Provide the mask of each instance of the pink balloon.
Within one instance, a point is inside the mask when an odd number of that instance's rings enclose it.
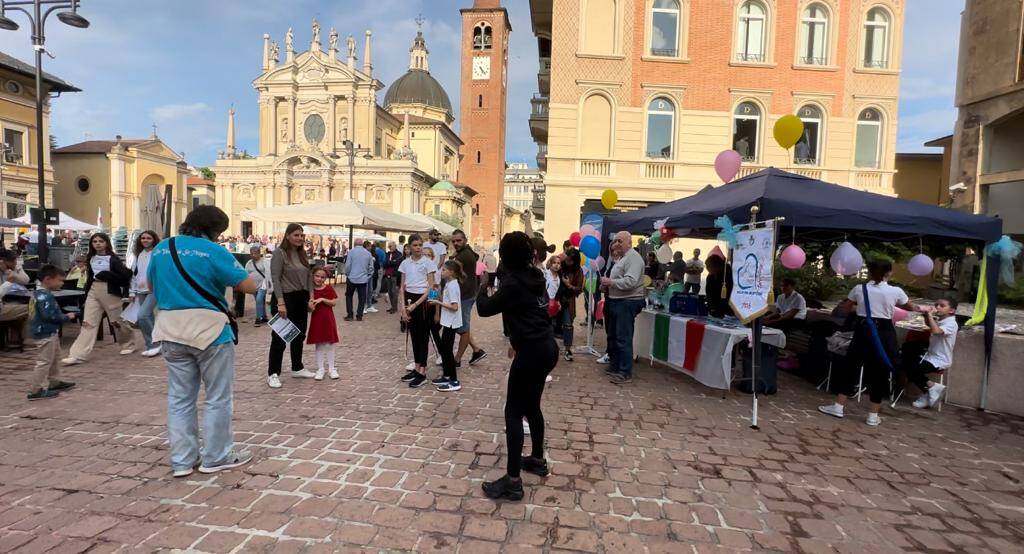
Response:
[[[916,276],[923,276],[931,274],[934,268],[934,260],[922,253],[912,257],[908,262],[907,266],[910,273]]]
[[[479,261],[478,261],[476,265],[476,275],[481,275],[486,272],[486,266],[483,262]]]
[[[794,244],[791,244],[784,249],[780,257],[781,264],[786,268],[791,269],[797,269],[803,266],[806,260],[806,255],[802,248]]]
[[[850,242],[843,242],[830,257],[830,266],[838,275],[853,275],[859,272],[864,262],[861,254]]]
[[[734,179],[739,171],[742,161],[740,154],[733,150],[724,150],[717,155],[714,164],[715,170],[718,176],[722,179],[723,183],[727,183]]]
[[[587,236],[593,236],[600,240],[600,235],[594,226],[590,224],[586,224],[580,227],[579,233],[584,237]]]
[[[895,322],[899,322],[904,320],[908,318],[909,313],[905,310],[898,307],[894,307],[894,310],[892,320]]]
[[[605,265],[605,260],[603,256],[599,256],[593,261],[596,265],[596,269],[599,271],[603,269]]]

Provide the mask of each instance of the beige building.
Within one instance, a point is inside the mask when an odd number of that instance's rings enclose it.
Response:
[[[0,163],[0,217],[15,218],[25,215],[29,207],[38,206],[38,165],[40,157],[37,148],[36,108],[35,101],[35,70],[34,66],[0,52],[0,132],[2,136],[2,153]],[[42,154],[47,207],[53,207],[53,193],[55,182],[50,156],[49,125],[51,93],[80,92],[78,88],[55,76],[44,72],[42,81],[44,98],[43,111],[44,150]]]
[[[532,22],[539,48],[538,94],[532,101],[531,131],[538,146],[538,161],[545,173],[547,237],[560,240],[578,227],[581,210],[596,208],[603,189],[615,189],[624,208],[679,199],[720,181],[712,167],[717,153],[734,148],[745,160],[740,176],[773,166],[868,191],[893,195],[898,93],[904,7],[903,0],[860,2],[832,0],[530,0]],[[804,119],[805,133],[796,147],[787,152],[776,144],[771,131],[775,122],[788,113]]]
[[[509,163],[505,172],[504,203],[508,206],[520,211],[531,210],[537,193],[543,193],[544,189],[543,175],[540,170],[531,168],[525,163]]]
[[[442,180],[434,184],[426,194],[422,213],[429,216],[446,222],[464,231],[468,238],[472,236],[474,218],[472,211],[472,199],[477,193],[472,188],[446,180]]]
[[[1001,216],[1004,221],[1004,233],[1024,235],[1024,18],[1024,2],[1020,0],[970,0],[962,13],[956,96],[958,117],[952,143],[951,180],[955,207],[974,212]]]
[[[215,202],[231,216],[231,233],[273,234],[281,225],[241,220],[240,213],[245,209],[353,198],[396,213],[422,213],[427,194],[435,182],[458,175],[460,139],[451,128],[454,118],[450,100],[440,84],[429,74],[429,54],[422,33],[418,33],[410,50],[410,70],[387,89],[383,107],[377,103],[377,93],[385,87],[373,74],[370,31],[366,31],[361,64],[357,60],[356,40],[350,35],[340,46],[338,33],[332,28],[323,47],[319,23],[314,20],[308,52],[296,52],[291,28],[286,35],[282,59],[278,45],[264,34],[262,74],[252,83],[259,96],[259,150],[255,156],[245,156],[236,150],[233,111],[229,113],[227,146],[212,169],[216,173]],[[354,159],[349,159],[348,143],[353,144]]]
[[[115,140],[91,140],[59,148],[52,151],[55,176],[60,185],[54,192],[55,207],[80,221],[95,222],[100,213],[106,228],[150,229],[163,233],[165,229],[166,200],[170,198],[169,229],[175,229],[183,220],[189,209],[188,191],[186,186],[187,164],[175,151],[155,136],[148,139],[127,139],[117,136]]]

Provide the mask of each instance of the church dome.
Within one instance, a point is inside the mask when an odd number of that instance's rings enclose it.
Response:
[[[391,105],[402,104],[422,104],[441,109],[452,115],[452,106],[449,97],[439,82],[426,71],[418,69],[410,69],[407,73],[391,84],[386,93],[384,101],[384,108],[388,109]]]
[[[391,84],[386,93],[384,100],[384,108],[387,109],[393,105],[410,104],[420,104],[443,110],[449,115],[453,116],[452,106],[449,97],[441,85],[429,72],[428,52],[422,32],[418,32],[410,49],[410,64],[408,72]]]
[[[458,189],[450,181],[444,180],[438,182],[431,187],[431,190],[446,191],[454,191]]]

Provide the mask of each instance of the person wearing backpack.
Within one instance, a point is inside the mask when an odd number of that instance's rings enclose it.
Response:
[[[179,235],[160,242],[153,251],[148,270],[148,281],[159,308],[153,338],[160,341],[168,371],[168,437],[173,477],[189,476],[197,466],[200,473],[212,473],[241,466],[251,461],[251,453],[234,449],[232,426],[234,369],[237,330],[225,299],[225,290],[230,287],[244,294],[255,294],[258,285],[237,262],[233,255],[213,241],[228,228],[228,216],[216,206],[203,205],[190,212],[179,230]],[[200,383],[205,391],[203,430],[203,447],[200,453],[197,408]]]

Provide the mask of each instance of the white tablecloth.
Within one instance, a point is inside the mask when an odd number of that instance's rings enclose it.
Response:
[[[744,341],[751,341],[752,329],[741,327],[737,328],[720,325],[705,318],[693,318],[675,315],[670,317],[670,330],[668,338],[668,360],[657,360],[673,368],[694,378],[705,385],[714,388],[727,390],[730,386],[732,374],[732,354],[735,347]],[[656,311],[644,310],[636,319],[634,335],[634,352],[636,356],[653,360],[653,347]],[[688,369],[683,367],[682,359],[686,348],[685,328],[688,321],[704,322],[702,341],[695,345],[690,345],[699,353],[692,357],[693,367]],[[784,349],[786,342],[785,335],[777,329],[762,327],[762,343]]]

